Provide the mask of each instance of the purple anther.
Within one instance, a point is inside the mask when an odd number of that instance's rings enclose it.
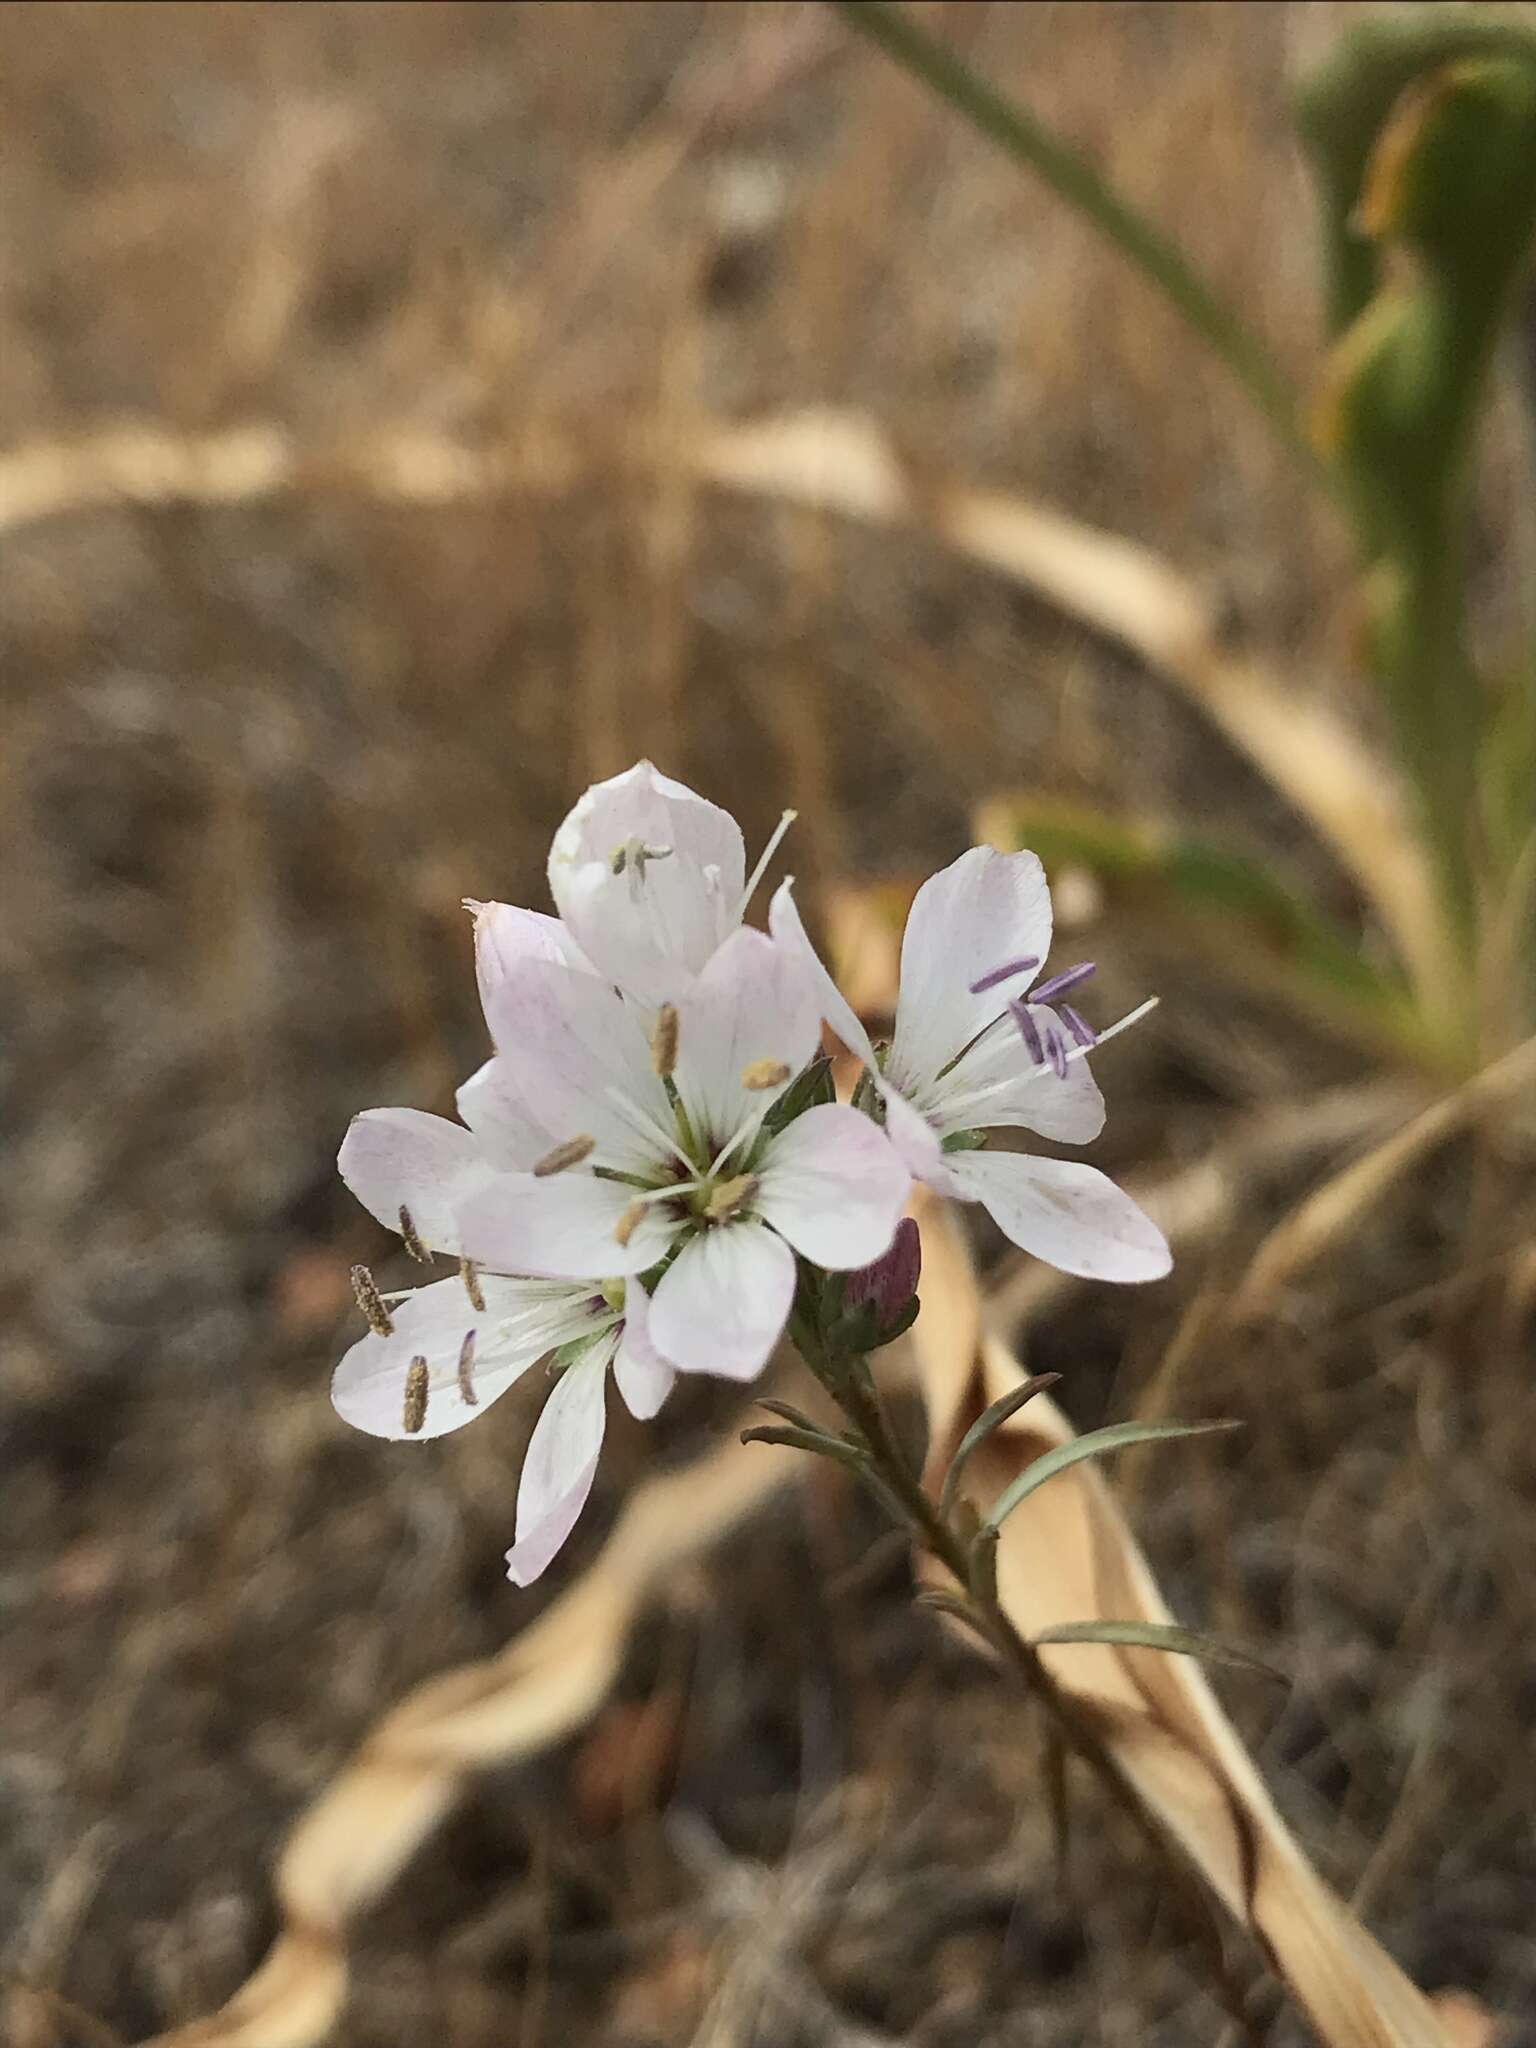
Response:
[[[1068,1064],[1066,1044],[1061,1032],[1053,1026],[1047,1026],[1044,1036],[1045,1051],[1053,1072],[1058,1079],[1064,1080],[1067,1076]]]
[[[1043,1064],[1045,1057],[1040,1035],[1024,999],[1018,998],[1011,1000],[1008,1007],[1032,1061],[1037,1066]]]
[[[1060,1007],[1060,1013],[1069,1030],[1079,1046],[1085,1048],[1093,1047],[1098,1041],[1098,1034],[1072,1006],[1063,1003]]]
[[[1032,992],[1031,1000],[1037,1003],[1048,1001],[1085,981],[1096,972],[1095,962],[1082,962],[1051,977]]]
[[[1041,963],[1037,956],[1024,956],[994,968],[969,985],[969,992],[974,995],[982,993],[1019,974],[1036,970]]]

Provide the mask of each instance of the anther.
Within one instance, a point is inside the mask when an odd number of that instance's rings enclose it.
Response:
[[[1082,962],[1053,976],[1032,991],[1031,1000],[1036,1003],[1046,1002],[1087,980],[1095,973],[1096,967],[1094,962]]]
[[[473,1307],[480,1313],[486,1313],[486,1304],[479,1280],[478,1269],[474,1261],[460,1257],[460,1277]]]
[[[351,1278],[355,1296],[359,1307],[373,1333],[384,1338],[392,1334],[394,1325],[368,1268],[360,1264],[352,1267]]]
[[[467,1406],[479,1406],[472,1380],[472,1371],[475,1353],[476,1331],[472,1329],[466,1333],[462,1343],[457,1365],[457,1382],[460,1395]]]
[[[415,1435],[423,1428],[426,1417],[429,1386],[429,1371],[425,1356],[417,1355],[411,1359],[405,1383],[402,1420],[405,1433]]]
[[[1037,956],[1023,956],[998,966],[969,985],[969,992],[974,995],[980,994],[1021,973],[1035,971],[1041,963]]]
[[[643,1200],[636,1200],[624,1211],[614,1229],[614,1238],[621,1247],[627,1247],[636,1229],[646,1214],[648,1205]]]
[[[1061,1033],[1055,1026],[1047,1026],[1044,1036],[1044,1047],[1051,1069],[1058,1079],[1065,1080],[1068,1070],[1067,1049]]]
[[[431,1255],[423,1244],[407,1206],[401,1205],[398,1212],[400,1233],[407,1253],[414,1260],[420,1263],[430,1262]]]
[[[1017,998],[1009,1002],[1008,1009],[1018,1029],[1033,1064],[1038,1066],[1044,1063],[1045,1055],[1039,1032],[1030,1013],[1027,1003],[1023,999]]]
[[[679,1021],[676,1006],[667,1002],[659,1010],[650,1043],[654,1072],[662,1079],[669,1079],[674,1071],[678,1055]]]
[[[564,1171],[580,1163],[590,1155],[595,1147],[595,1138],[588,1134],[581,1134],[557,1145],[534,1165],[532,1171],[535,1177],[548,1177]]]
[[[1077,1044],[1086,1049],[1098,1044],[1098,1034],[1072,1006],[1063,1003],[1060,1008],[1060,1013]]]
[[[733,1217],[758,1188],[758,1176],[749,1173],[734,1177],[715,1186],[706,1205],[705,1214],[711,1221],[723,1221]]]
[[[766,1091],[780,1086],[790,1078],[791,1068],[785,1062],[769,1058],[762,1058],[751,1063],[743,1069],[740,1078],[742,1086],[748,1091],[757,1092]]]

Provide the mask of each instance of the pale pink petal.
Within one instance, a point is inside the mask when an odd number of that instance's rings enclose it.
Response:
[[[647,1120],[670,1129],[672,1120],[668,1099],[653,1069],[646,1017],[597,976],[532,958],[492,990],[488,1013],[493,1037],[514,1065],[516,1092],[560,1142],[587,1134],[597,1141],[593,1162],[626,1171],[646,1171],[666,1155],[644,1128]]]
[[[353,1427],[392,1440],[427,1441],[459,1428],[479,1415],[557,1341],[570,1323],[570,1313],[551,1303],[546,1313],[529,1313],[513,1293],[516,1284],[481,1276],[485,1311],[477,1311],[457,1277],[419,1288],[391,1307],[392,1335],[367,1334],[350,1348],[334,1371],[331,1392],[337,1412]],[[424,1356],[429,1370],[429,1390],[422,1429],[409,1433],[404,1426],[405,1386],[411,1362]],[[476,1403],[465,1402],[459,1382],[459,1364],[467,1332],[476,1332],[471,1383]]]
[[[819,1038],[817,1002],[800,962],[763,933],[745,927],[735,932],[712,956],[691,992],[678,1000],[678,1048],[675,1081],[705,1153],[711,1156],[749,1119],[763,1112],[816,1051]],[[742,1075],[766,1062],[783,1068],[784,1080],[769,1089],[747,1089]]]
[[[386,1108],[367,1111],[352,1120],[338,1157],[338,1172],[354,1195],[384,1226],[399,1232],[401,1207],[406,1207],[420,1241],[430,1250],[455,1253],[460,1250],[456,1218],[457,1204],[493,1176],[471,1132],[454,1122],[410,1108]]]
[[[1031,852],[1004,854],[987,847],[973,848],[923,884],[912,905],[903,940],[897,1021],[887,1072],[897,1085],[907,1087],[932,1078],[1034,978],[1033,972],[1022,972],[1016,981],[971,996],[969,985],[1014,958],[1045,959],[1051,940],[1051,899],[1041,863]]]
[[[566,925],[598,971],[641,1000],[653,1004],[677,999],[739,920],[745,876],[744,846],[740,829],[729,814],[644,763],[586,791],[556,833],[549,861],[550,888]],[[615,855],[634,843],[665,852],[636,868],[629,859],[614,873]]]
[[[894,1087],[882,1080],[877,1084],[885,1110],[887,1136],[912,1176],[935,1188],[938,1192],[964,1199],[950,1172],[948,1158],[943,1152],[940,1134]]]
[[[542,1178],[526,1174],[490,1176],[460,1211],[459,1220],[464,1255],[496,1272],[600,1280],[643,1271],[664,1254],[675,1226],[662,1218],[659,1205],[651,1205],[621,1245],[618,1235],[620,1222],[635,1199],[635,1189],[576,1169]]]
[[[815,992],[821,1016],[851,1053],[873,1068],[876,1059],[867,1031],[824,965],[807,935],[793,896],[793,877],[782,882],[770,902],[769,925],[772,936],[790,955],[801,962]]]
[[[461,1119],[473,1133],[484,1157],[500,1171],[528,1171],[552,1150],[557,1141],[553,1133],[532,1114],[517,1086],[515,1062],[508,1056],[497,1055],[488,1060],[457,1090],[456,1105]]]
[[[947,1163],[966,1198],[982,1203],[1005,1235],[1016,1245],[1066,1272],[1104,1281],[1137,1282],[1158,1279],[1170,1270],[1171,1256],[1161,1231],[1128,1196],[1101,1172],[1080,1162],[987,1151],[949,1155]]]
[[[1084,1058],[1072,1059],[1063,1078],[1048,1067],[1037,1068],[1012,1019],[993,1029],[928,1095],[939,1131],[1016,1126],[1064,1143],[1088,1143],[1099,1135],[1105,1122],[1105,1102]],[[1049,1006],[1030,1004],[1027,1008],[1043,1044],[1047,1028],[1058,1031],[1069,1048],[1073,1041]],[[988,1090],[984,1100],[970,1100],[976,1091]]]
[[[606,1357],[600,1352],[567,1368],[549,1396],[529,1440],[518,1493],[515,1543],[506,1554],[509,1578],[521,1587],[529,1584],[542,1574],[569,1536],[590,1493],[598,1463],[605,1426]]]
[[[649,1334],[657,1349],[680,1370],[749,1381],[763,1369],[782,1331],[795,1293],[795,1258],[787,1243],[757,1221],[741,1221],[709,1229],[689,1242],[659,1281],[651,1306]]]
[[[529,959],[549,961],[590,971],[581,950],[559,919],[543,913],[495,901],[465,901],[473,915],[476,977],[488,1021],[492,994]]]
[[[807,1110],[774,1139],[759,1172],[759,1187],[753,1199],[753,1209],[807,1259],[830,1270],[849,1270],[869,1264],[889,1247],[910,1192],[910,1173],[887,1137],[867,1116],[847,1106],[821,1105]]]
[[[649,1301],[638,1279],[632,1278],[626,1283],[623,1326],[613,1368],[617,1387],[632,1415],[638,1420],[649,1420],[659,1411],[675,1380],[674,1368],[656,1350],[649,1337]]]

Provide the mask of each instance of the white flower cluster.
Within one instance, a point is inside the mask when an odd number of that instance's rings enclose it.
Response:
[[[1113,1281],[1157,1278],[1169,1265],[1163,1237],[1120,1189],[1087,1165],[982,1148],[985,1129],[1012,1126],[1075,1142],[1096,1136],[1105,1112],[1083,1056],[1095,1037],[1073,1010],[1043,1002],[1084,976],[1074,968],[1024,997],[993,992],[1029,982],[1050,948],[1050,895],[1036,857],[975,848],[922,887],[906,927],[895,1038],[880,1056],[809,944],[786,880],[773,897],[768,934],[742,925],[750,896],[741,831],[730,815],[644,763],[586,792],[555,836],[548,869],[557,917],[493,902],[474,904],[477,980],[495,1053],[457,1094],[461,1124],[402,1107],[368,1111],[352,1122],[338,1166],[358,1200],[413,1248],[458,1256],[461,1274],[385,1300],[362,1278],[370,1329],[336,1368],[332,1397],[346,1420],[379,1436],[431,1438],[463,1425],[542,1359],[562,1369],[528,1443],[508,1574],[524,1585],[544,1570],[573,1527],[593,1483],[603,1435],[607,1368],[636,1417],[654,1416],[680,1371],[750,1380],[765,1366],[795,1302],[799,1265],[842,1274],[869,1266],[891,1247],[915,1175],[950,1196],[983,1203],[1013,1242],[1068,1271]],[[819,1051],[823,1020],[868,1067],[867,1113],[795,1087]]]

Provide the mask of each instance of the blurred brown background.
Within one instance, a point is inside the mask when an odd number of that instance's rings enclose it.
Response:
[[[210,2008],[242,1981],[273,1932],[266,1872],[284,1829],[377,1714],[416,1679],[499,1645],[589,1558],[625,1485],[733,1414],[706,1390],[609,1441],[596,1511],[547,1587],[519,1595],[501,1576],[528,1404],[417,1455],[349,1434],[330,1412],[326,1374],[353,1328],[348,1263],[395,1256],[334,1180],[334,1150],[354,1109],[392,1100],[442,1108],[481,1052],[463,895],[542,903],[547,836],[582,785],[645,752],[738,811],[755,846],[788,802],[801,808],[789,860],[808,888],[951,859],[981,798],[1015,781],[1198,817],[1288,865],[1349,916],[1349,893],[1258,779],[1136,665],[930,540],[705,490],[664,453],[712,421],[829,404],[878,420],[917,469],[1013,489],[1158,547],[1220,598],[1238,635],[1345,702],[1349,600],[1346,549],[1228,380],[1088,232],[815,7],[780,4],[115,4],[0,8],[6,247],[0,293],[0,447],[72,442],[127,425],[284,435],[288,482],[254,491],[223,475],[200,504],[87,503],[13,520],[3,568],[5,973],[0,1760],[0,1972],[72,1999],[126,2039]],[[814,1484],[670,1590],[597,1726],[534,1770],[493,1774],[360,1929],[345,2043],[559,2044],[1006,2048],[1219,2041],[1223,2027],[1134,1847],[1085,1800],[1069,1883],[1054,1870],[1034,1739],[1015,1702],[910,1607],[905,1564],[858,1501]],[[1141,1489],[1140,1525],[1183,1610],[1284,1665],[1293,1689],[1228,1688],[1234,1711],[1307,1843],[1420,1979],[1530,2011],[1536,1855],[1512,1767],[1532,1713],[1530,1379],[1483,1269],[1512,1239],[1508,1195],[1461,1161],[1425,1179],[1239,1351],[1194,1360],[1183,1407],[1247,1419],[1246,1446]],[[954,4],[920,10],[1094,157],[1192,252],[1305,382],[1317,340],[1310,199],[1289,134],[1286,76],[1360,10],[1343,6]],[[1135,931],[1109,934],[1111,995],[1162,986],[1159,1023],[1115,1049],[1104,1165],[1161,1168],[1197,1157],[1244,1113],[1362,1070],[1257,1001],[1233,1007]],[[1133,1412],[1191,1301],[1230,1277],[1291,1189],[1268,1189],[1158,1291],[1073,1302],[1031,1337],[1080,1424]],[[91,2036],[41,1998],[12,2008],[29,2048]],[[502,483],[456,488],[443,446],[500,449]],[[1514,483],[1493,460],[1485,516],[1496,532]]]

